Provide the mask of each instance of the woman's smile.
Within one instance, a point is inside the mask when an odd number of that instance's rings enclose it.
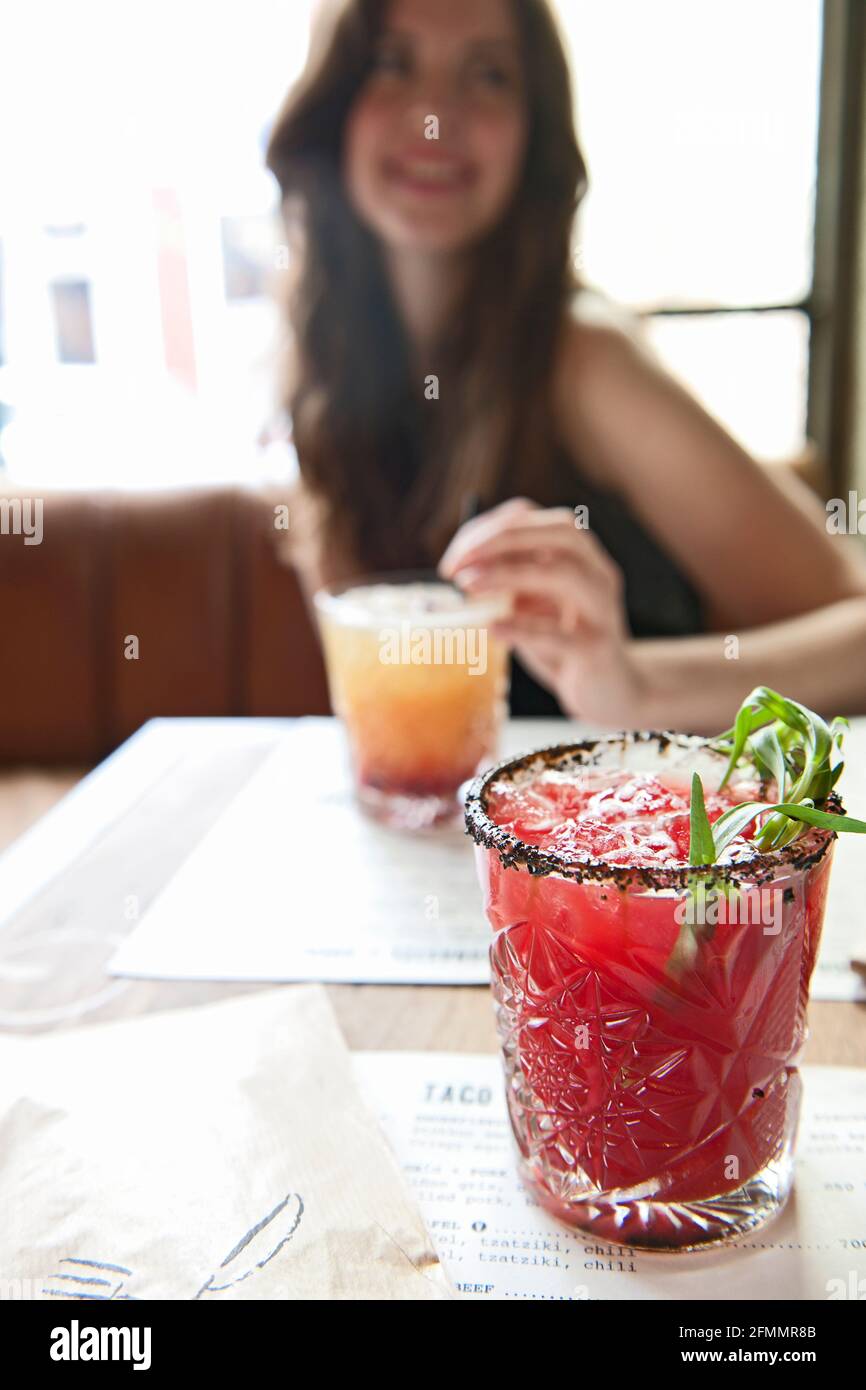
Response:
[[[477,172],[471,162],[459,157],[436,151],[426,151],[422,154],[407,153],[385,159],[382,164],[382,174],[385,181],[392,187],[421,196],[439,196],[463,193],[472,188],[477,179]]]

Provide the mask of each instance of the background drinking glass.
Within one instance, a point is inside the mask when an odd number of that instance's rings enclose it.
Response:
[[[490,624],[506,610],[503,600],[467,600],[457,588],[422,574],[378,576],[318,593],[316,601],[334,710],[345,721],[360,802],[379,819],[401,827],[417,829],[451,818],[459,811],[458,788],[494,754],[505,709],[508,679],[506,649],[490,631]]]

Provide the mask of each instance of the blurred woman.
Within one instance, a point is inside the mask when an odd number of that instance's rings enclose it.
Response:
[[[271,134],[267,162],[279,181],[295,268],[286,303],[289,336],[284,395],[300,463],[302,499],[294,520],[295,561],[308,588],[365,573],[435,566],[469,592],[507,591],[514,615],[503,630],[516,655],[511,706],[515,713],[565,713],[608,725],[719,730],[754,684],[767,683],[831,713],[866,710],[866,576],[854,549],[828,536],[820,509],[803,486],[776,483],[660,365],[633,323],[579,283],[570,262],[573,218],[587,187],[586,167],[575,137],[568,63],[546,0],[345,0],[322,11],[304,76],[288,97]]]

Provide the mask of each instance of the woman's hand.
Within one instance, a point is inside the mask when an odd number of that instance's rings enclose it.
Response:
[[[623,574],[591,532],[576,526],[574,514],[566,508],[544,509],[518,497],[464,524],[456,534],[440,562],[439,572],[469,594],[504,593],[511,597],[512,615],[494,629],[516,652],[524,666],[555,695],[568,715],[608,726],[640,726],[643,693],[642,680],[633,656],[623,597]]]

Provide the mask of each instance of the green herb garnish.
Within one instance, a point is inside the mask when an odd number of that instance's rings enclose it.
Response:
[[[695,772],[692,779],[690,809],[690,834],[689,861],[690,865],[715,864],[716,854],[712,827],[706,812],[702,783],[699,774]]]
[[[752,840],[759,852],[778,850],[794,841],[808,824],[838,832],[866,834],[866,822],[822,810],[817,803],[824,802],[843,771],[842,740],[849,721],[839,717],[828,725],[819,715],[765,687],[757,687],[742,704],[731,729],[708,742],[708,746],[729,759],[718,789],[724,789],[736,768],[750,766],[762,780],[774,783],[779,801],[747,801],[728,808],[713,824],[708,820],[701,777],[694,772],[691,786],[689,868],[700,869],[716,865],[727,846],[754,821],[760,822]],[[667,973],[677,979],[693,963],[700,942],[711,939],[712,927],[695,920],[694,908],[701,894],[707,892],[703,874],[693,874],[689,879],[686,909],[678,938],[667,964]],[[709,882],[710,901],[736,893],[733,884]]]
[[[733,728],[709,741],[709,746],[729,757],[719,788],[721,792],[738,766],[748,761],[762,779],[772,779],[780,798],[778,802],[750,801],[729,808],[711,826],[706,813],[699,774],[693,776],[690,815],[690,864],[696,867],[714,864],[733,839],[758,817],[762,818],[752,841],[761,853],[779,849],[795,840],[806,824],[839,832],[866,834],[866,822],[821,810],[817,803],[825,801],[843,770],[842,740],[849,721],[837,717],[829,726],[819,715],[765,687],[757,687],[739,709]]]

